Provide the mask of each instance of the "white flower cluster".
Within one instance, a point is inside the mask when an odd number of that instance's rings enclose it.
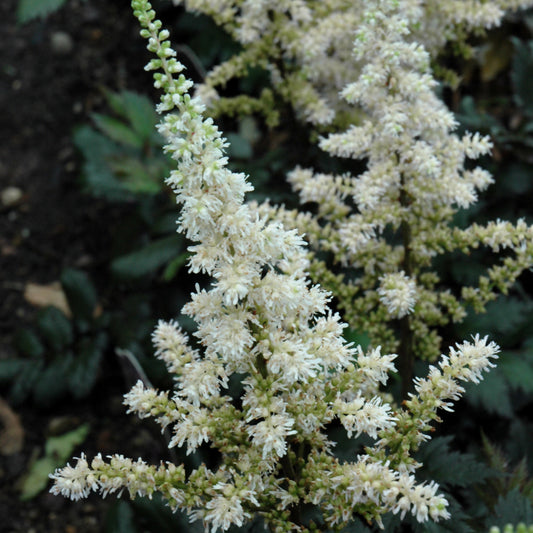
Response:
[[[440,352],[440,341],[435,326],[463,319],[469,304],[479,310],[500,291],[505,292],[521,272],[533,265],[533,229],[522,220],[515,224],[499,220],[482,227],[476,224],[464,229],[453,228],[453,217],[459,209],[469,208],[493,181],[491,175],[481,168],[467,168],[467,160],[489,153],[491,141],[477,133],[458,136],[453,132],[457,125],[452,114],[435,93],[437,82],[430,69],[431,53],[437,46],[421,38],[420,30],[431,22],[489,27],[501,19],[504,7],[518,7],[504,2],[416,2],[409,0],[370,0],[365,2],[355,34],[352,65],[356,80],[347,84],[340,93],[345,102],[365,115],[344,131],[331,133],[320,141],[321,148],[334,156],[364,161],[367,169],[360,173],[327,174],[298,167],[289,174],[288,179],[303,204],[316,203],[316,215],[263,206],[257,209],[304,233],[314,250],[331,253],[336,264],[356,272],[345,281],[332,277],[320,263],[313,265],[314,279],[319,280],[336,295],[345,311],[344,317],[353,329],[370,332],[373,344],[380,344],[388,351],[404,352],[414,350],[418,356],[433,360]],[[510,247],[515,257],[505,257],[502,265],[492,267],[476,287],[465,288],[459,298],[440,288],[438,275],[431,270],[434,259],[442,253],[455,250],[465,251],[483,244],[495,251]],[[409,317],[409,335],[399,332],[396,336],[384,325],[387,319],[398,319]],[[400,346],[402,335],[408,345]]]
[[[427,435],[439,407],[449,410],[462,391],[459,380],[478,381],[499,349],[484,339],[458,345],[426,379],[416,380],[415,391],[403,408],[395,408],[380,390],[394,366],[395,354],[382,354],[379,347],[365,352],[344,341],[341,319],[328,308],[329,294],[306,278],[311,267],[302,238],[279,221],[269,221],[243,200],[251,188],[244,175],[228,170],[224,149],[227,143],[211,119],[203,117],[203,101],[188,94],[193,84],[181,74],[182,69],[148,0],[131,1],[150,50],[157,56],[145,68],[155,71],[155,85],[164,92],[157,110],[166,112],[159,129],[177,166],[167,180],[181,206],[178,228],[193,242],[189,270],[209,274],[212,286],[194,291],[184,310],[196,323],[197,350],[175,322],[159,322],[153,336],[155,352],[175,378],[175,391],[157,392],[138,382],[125,397],[125,404],[142,418],[151,417],[171,432],[170,446],[184,446],[192,454],[205,442],[220,452],[221,462],[212,470],[203,464],[191,472],[171,463],[154,466],[115,455],[106,460],[99,455],[89,463],[83,454],[74,467],[68,465],[53,474],[53,493],[79,500],[93,491],[105,494],[127,492],[131,498],[161,493],[173,509],[185,509],[192,520],[200,520],[213,532],[243,525],[258,513],[272,531],[286,532],[306,529],[297,519],[304,505],[317,505],[325,528],[342,529],[358,514],[379,524],[384,513],[412,514],[419,521],[448,519],[447,502],[435,483],[419,483],[413,475],[418,465],[410,455]],[[443,180],[451,188],[441,209],[449,209],[468,189],[473,197],[484,181],[458,170],[465,157],[486,151],[487,142],[472,135],[463,140],[446,136],[454,121],[432,93],[427,54],[421,46],[404,40],[410,24],[420,16],[419,2],[369,1],[357,37],[356,53],[366,62],[359,81],[346,87],[345,98],[358,102],[381,121],[381,132],[373,121],[322,142],[326,148],[354,156],[364,152],[370,159],[368,174],[358,179],[347,175],[332,179],[334,191],[321,211],[325,218],[338,212],[348,195],[352,195],[362,212],[338,221],[339,237],[331,242],[354,263],[381,276],[380,288],[369,292],[392,317],[407,317],[423,303],[424,287],[408,267],[399,274],[368,258],[385,246],[374,238],[389,223],[397,229],[405,219],[420,231],[428,229],[428,221],[416,222],[425,208],[441,206],[437,183]],[[189,4],[215,10],[221,23],[233,25],[243,43],[257,38],[269,18],[269,2],[243,1],[237,13],[234,2],[201,0]],[[337,419],[350,436],[366,435],[377,441],[349,463],[335,458],[326,427]],[[295,27],[311,23],[312,8],[301,0],[283,0],[278,11],[289,15]],[[326,176],[311,177],[318,189],[306,187],[295,172],[292,182],[311,200],[328,181]],[[432,253],[416,248],[424,240],[414,235],[411,248],[421,257]],[[230,377],[241,381],[238,394],[229,387]],[[327,16],[336,1],[324,2]],[[389,261],[401,255],[391,248]],[[362,233],[356,246],[349,240]],[[393,199],[407,194],[399,204]]]
[[[401,318],[412,312],[413,312],[416,301],[416,283],[411,279],[402,271],[385,275],[380,278],[380,285],[378,293],[382,302],[387,308],[390,315],[396,318]]]
[[[211,17],[237,41],[244,46],[244,50],[216,67],[208,74],[201,92],[215,108],[220,101],[216,89],[224,87],[231,78],[245,76],[249,67],[261,67],[269,73],[273,90],[292,105],[303,119],[315,125],[330,125],[339,113],[347,113],[349,108],[336,96],[354,77],[361,65],[354,64],[352,53],[353,35],[360,27],[361,20],[370,3],[365,0],[323,0],[316,2],[301,0],[279,0],[272,2],[265,0],[172,0],[177,5],[183,5],[190,11],[203,13]],[[415,41],[423,44],[431,54],[436,55],[447,43],[466,32],[499,25],[507,10],[533,6],[533,0],[429,0],[425,2],[418,0],[402,0],[399,5],[406,18],[418,21],[413,30]]]

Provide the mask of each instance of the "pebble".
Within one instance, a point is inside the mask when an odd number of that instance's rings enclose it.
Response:
[[[22,190],[17,187],[10,186],[2,190],[0,194],[0,199],[3,206],[8,207],[13,206],[19,202],[23,195]]]
[[[57,31],[52,33],[50,37],[50,42],[52,50],[55,54],[62,55],[66,55],[72,52],[74,46],[73,41],[70,35],[63,31]]]

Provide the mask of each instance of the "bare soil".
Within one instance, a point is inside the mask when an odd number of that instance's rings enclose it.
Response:
[[[72,142],[73,128],[89,121],[89,114],[105,105],[101,89],[148,88],[151,81],[142,68],[145,62],[144,47],[127,0],[69,0],[62,9],[44,18],[20,26],[16,21],[16,0],[3,0],[0,4],[0,192],[14,186],[22,195],[14,204],[0,203],[0,359],[12,355],[11,341],[14,329],[31,323],[37,310],[23,298],[27,282],[46,284],[56,281],[65,266],[82,268],[96,275],[102,266],[114,223],[120,216],[120,210],[83,194],[79,186],[80,161]],[[104,378],[89,398],[49,410],[30,405],[11,406],[5,400],[8,391],[1,390],[0,442],[4,443],[0,457],[0,533],[88,533],[104,531],[106,511],[111,502],[96,498],[74,504],[45,491],[35,498],[24,502],[20,500],[18,487],[30,463],[41,454],[47,436],[59,423],[74,427],[84,422],[92,424],[88,441],[96,448],[87,452],[122,453],[136,457],[150,448],[156,456],[161,450],[161,441],[139,427],[135,419],[126,415],[120,399],[127,386],[117,375]]]

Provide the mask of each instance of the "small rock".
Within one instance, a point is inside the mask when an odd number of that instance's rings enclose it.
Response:
[[[51,47],[53,52],[59,55],[66,55],[72,52],[74,46],[73,41],[71,37],[68,33],[61,31],[57,31],[51,34],[50,41]]]
[[[2,205],[8,207],[13,206],[19,202],[23,195],[22,190],[18,188],[13,186],[9,186],[3,190],[0,195]]]

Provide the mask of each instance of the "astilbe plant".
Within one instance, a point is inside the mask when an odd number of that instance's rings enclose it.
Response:
[[[462,382],[478,382],[497,356],[498,346],[478,336],[451,349],[424,378],[415,379],[415,391],[401,407],[395,407],[380,390],[394,366],[395,354],[382,354],[379,346],[366,352],[344,341],[342,319],[329,308],[330,294],[308,280],[310,265],[304,242],[295,230],[286,230],[280,221],[267,220],[243,200],[251,188],[244,175],[229,171],[224,153],[226,142],[210,117],[205,119],[203,101],[188,94],[193,85],[185,77],[159,21],[147,0],[131,1],[150,51],[156,55],[145,68],[155,71],[155,86],[164,92],[157,110],[165,115],[158,129],[166,139],[166,149],[178,165],[167,180],[181,205],[179,228],[193,242],[190,271],[207,273],[213,281],[208,290],[197,289],[183,311],[197,322],[195,346],[174,322],[160,322],[153,335],[156,352],[176,378],[174,392],[157,392],[138,382],[125,397],[125,405],[140,417],[152,417],[172,434],[170,446],[185,446],[193,454],[204,442],[219,452],[220,460],[216,469],[202,465],[190,472],[182,465],[167,463],[152,465],[115,455],[105,459],[99,454],[90,461],[82,454],[74,466],[68,465],[54,473],[52,492],[77,500],[93,491],[102,494],[127,492],[131,498],[160,493],[172,509],[186,510],[192,520],[202,519],[208,531],[226,530],[260,516],[271,531],[341,530],[357,516],[380,525],[383,513],[412,514],[420,522],[449,518],[448,505],[437,484],[416,481],[417,464],[412,455],[439,418],[438,409],[450,410],[463,391]],[[337,420],[351,438],[366,434],[373,443],[347,462],[335,457],[327,428]],[[237,393],[230,393],[229,378],[241,382]],[[404,272],[395,283],[409,283],[410,272]],[[411,303],[395,310],[396,315],[410,311]],[[310,506],[317,510],[314,522],[306,512]],[[383,282],[384,298],[395,299]],[[472,150],[481,150],[474,141]]]
[[[340,94],[344,101],[359,110],[363,118],[342,132],[333,132],[321,139],[320,147],[333,156],[366,162],[365,172],[335,175],[298,167],[287,176],[303,204],[316,206],[314,214],[260,206],[259,210],[305,233],[315,254],[311,267],[311,276],[335,295],[344,318],[354,330],[367,333],[373,344],[399,354],[398,362],[405,398],[411,384],[415,357],[433,361],[440,355],[441,341],[438,329],[452,322],[461,322],[470,307],[479,312],[500,293],[505,293],[523,271],[533,265],[533,228],[520,219],[516,224],[498,220],[483,226],[475,223],[465,228],[454,226],[454,217],[459,210],[468,208],[477,201],[479,191],[485,190],[493,181],[489,173],[481,168],[467,168],[466,161],[488,153],[492,147],[489,138],[467,133],[461,137],[454,133],[457,124],[452,114],[435,94],[436,81],[431,70],[431,55],[423,44],[416,39],[415,29],[426,25],[432,6],[410,1],[375,0],[367,2],[355,35],[353,63],[361,68],[357,80],[346,85]],[[482,246],[496,252],[509,250],[501,264],[489,268],[475,286],[465,286],[455,293],[442,284],[435,267],[435,260],[444,254],[457,251],[467,253]],[[475,18],[467,8],[463,9],[463,22],[493,24],[497,22],[497,2],[482,4],[495,17]],[[325,251],[331,260],[323,260]]]
[[[431,69],[438,66],[438,55],[449,41],[466,53],[468,32],[482,32],[501,23],[506,11],[531,6],[532,0],[453,1],[447,0],[397,0],[305,2],[301,0],[277,1],[275,9],[269,1],[201,0],[173,0],[190,10],[209,15],[243,46],[244,50],[211,70],[198,91],[214,114],[263,112],[272,124],[283,108],[280,99],[292,106],[297,116],[322,131],[334,130],[319,142],[322,149],[333,156],[366,163],[366,172],[335,175],[298,167],[287,178],[304,205],[316,204],[314,214],[261,205],[260,215],[275,218],[305,235],[314,253],[310,271],[313,280],[332,292],[351,329],[368,334],[373,345],[381,345],[384,351],[398,352],[404,398],[411,385],[415,357],[433,361],[441,352],[441,328],[464,319],[470,307],[479,312],[500,293],[505,293],[523,271],[533,265],[533,229],[520,219],[516,224],[499,220],[458,229],[453,223],[457,212],[475,204],[477,196],[494,181],[488,172],[479,168],[470,169],[467,162],[491,151],[490,139],[469,133],[461,137],[454,133],[458,123],[434,92],[438,84]],[[507,254],[501,264],[489,268],[476,285],[453,291],[442,283],[434,265],[445,253],[468,252],[480,247]],[[217,90],[236,77],[246,76],[252,67],[260,67],[270,74],[270,86],[255,99],[249,96],[221,97]]]

